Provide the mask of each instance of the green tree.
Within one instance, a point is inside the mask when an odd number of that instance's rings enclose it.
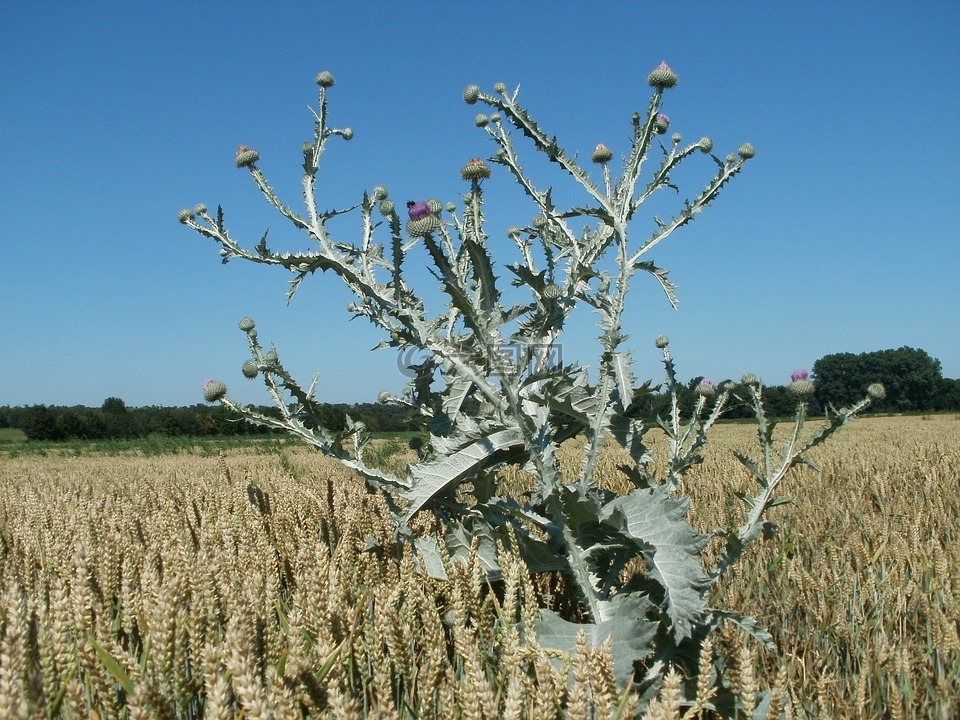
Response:
[[[53,411],[45,405],[35,405],[24,409],[19,420],[19,426],[29,440],[37,440],[41,441],[60,440],[61,432],[57,424],[57,420]]]
[[[820,401],[837,407],[850,405],[859,398],[869,384],[880,381],[887,389],[887,399],[875,403],[874,408],[879,411],[895,412],[934,410],[942,379],[941,363],[922,350],[906,347],[857,354],[839,353],[825,356],[814,363],[813,372]]]
[[[956,411],[960,410],[960,379],[945,379],[940,380],[938,392],[935,400],[933,409],[942,411],[951,410]]]
[[[105,431],[105,437],[109,439],[122,439],[136,437],[140,435],[134,418],[129,411],[122,399],[115,397],[107,397],[100,408],[100,414],[103,420]]]
[[[124,401],[117,397],[107,397],[101,405],[101,411],[108,414],[126,414],[127,408]]]

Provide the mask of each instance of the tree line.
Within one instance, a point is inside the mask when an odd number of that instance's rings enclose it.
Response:
[[[151,435],[186,436],[269,435],[275,431],[238,420],[221,406],[197,405],[185,407],[127,407],[122,398],[106,398],[100,408],[35,405],[26,407],[0,406],[0,427],[20,428],[29,440],[108,439],[132,439]],[[887,390],[887,398],[873,403],[870,412],[881,413],[960,411],[960,379],[942,378],[941,362],[920,349],[902,348],[862,353],[838,353],[824,356],[815,362],[811,373],[817,392],[807,399],[810,415],[824,414],[824,408],[849,406],[863,396],[869,383],[882,382]],[[343,429],[347,415],[363,422],[374,432],[397,432],[419,429],[409,409],[390,403],[323,404],[321,413],[324,426],[336,430]],[[764,388],[766,410],[771,417],[789,417],[795,412],[797,402],[784,384]],[[635,400],[635,413],[649,420],[670,413],[670,396],[656,388]],[[703,378],[695,377],[679,393],[680,407],[688,413],[695,403],[697,386]],[[751,417],[753,412],[749,404],[733,401],[724,416],[731,419]],[[260,407],[262,413],[274,415],[279,411],[272,407]]]
[[[240,420],[220,406],[198,405],[183,407],[128,407],[121,398],[112,397],[106,399],[100,407],[35,405],[24,407],[0,406],[0,427],[20,428],[29,440],[57,441],[62,440],[110,440],[133,439],[156,435],[173,437],[254,436],[273,436],[277,431]],[[351,404],[327,404],[322,407],[321,416],[325,426],[335,430],[343,429],[348,414],[355,420],[362,420],[372,432],[398,432],[412,429],[407,408],[375,403]],[[257,409],[267,415],[278,416],[276,407],[261,407]]]

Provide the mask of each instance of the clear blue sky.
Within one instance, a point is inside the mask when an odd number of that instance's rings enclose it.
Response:
[[[456,173],[466,160],[494,150],[460,96],[468,83],[521,85],[521,101],[568,150],[587,154],[602,140],[619,155],[627,150],[630,115],[648,104],[647,73],[665,58],[681,78],[664,103],[675,130],[691,141],[709,134],[720,157],[751,140],[758,155],[697,221],[673,236],[653,257],[679,286],[680,309],[672,310],[653,281],[643,277],[631,297],[629,331],[639,377],[662,378],[654,337],[670,335],[680,377],[738,378],[747,370],[776,385],[825,354],[913,346],[941,360],[945,377],[960,378],[960,42],[960,2],[629,2],[209,3],[59,2],[5,0],[0,11],[0,297],[4,321],[0,351],[0,404],[99,405],[110,395],[137,406],[193,404],[205,378],[221,378],[239,401],[268,403],[261,385],[241,377],[247,346],[236,324],[246,314],[256,319],[262,341],[276,343],[282,360],[305,381],[319,372],[319,398],[333,402],[372,401],[381,388],[397,392],[404,386],[393,350],[369,352],[380,338],[373,327],[347,318],[348,295],[331,274],[309,278],[289,307],[284,297],[288,276],[279,269],[220,262],[215,245],[177,223],[177,210],[200,202],[225,208],[229,228],[252,247],[267,226],[274,248],[308,249],[307,241],[269,212],[247,176],[231,164],[238,143],[258,148],[264,172],[292,205],[299,202],[300,143],[310,138],[316,73],[327,68],[337,77],[331,96],[332,123],[355,129],[352,142],[331,144],[321,169],[322,202],[343,207],[380,182],[400,201],[426,197],[457,201],[464,188]],[[501,265],[513,259],[504,229],[530,222],[532,211],[501,168],[486,186],[490,236]],[[572,328],[565,350],[589,363],[595,334],[590,316]],[[338,226],[343,240],[356,239],[350,220]],[[638,241],[652,225],[642,215],[634,233]],[[554,176],[558,193],[569,187],[566,177]],[[713,171],[703,155],[701,179]]]

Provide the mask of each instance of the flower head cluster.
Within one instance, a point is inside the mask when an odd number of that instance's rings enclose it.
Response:
[[[430,209],[426,201],[407,201],[407,208],[410,220],[419,220],[424,218],[431,214]]]
[[[235,161],[236,167],[240,168],[253,166],[260,158],[259,152],[245,145],[240,145],[237,150]]]
[[[550,283],[545,286],[543,290],[543,295],[545,299],[552,300],[556,300],[562,294],[562,290],[559,286],[554,283]]]
[[[435,209],[431,207],[430,201],[424,201],[411,201],[407,202],[407,209],[410,220],[406,226],[407,233],[412,237],[421,237],[427,235],[440,228],[440,222],[435,213],[439,211],[439,206]]]
[[[653,125],[654,130],[659,134],[664,134],[670,126],[670,120],[668,116],[661,113],[656,116]]]
[[[214,380],[206,380],[203,385],[203,393],[205,401],[210,402],[216,402],[222,399],[226,394],[227,388],[222,382]]]
[[[613,153],[607,146],[600,142],[595,148],[591,156],[591,161],[600,164],[604,164],[612,159]]]
[[[460,172],[461,177],[465,180],[477,180],[491,177],[491,168],[480,158],[473,158],[467,162]]]
[[[791,383],[788,387],[788,391],[793,395],[799,397],[805,397],[815,393],[815,385],[808,379],[809,375],[808,371],[804,369],[796,369],[791,374]]]
[[[647,81],[650,86],[661,90],[675,86],[678,80],[677,74],[667,65],[666,61],[662,61],[648,76]]]
[[[707,397],[712,397],[716,392],[715,384],[714,381],[708,378],[702,378],[695,388],[695,391],[698,396]]]
[[[883,400],[887,395],[885,386],[880,383],[873,383],[867,387],[867,393],[870,398],[876,400]]]

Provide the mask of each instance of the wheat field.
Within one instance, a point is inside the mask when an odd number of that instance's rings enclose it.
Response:
[[[738,699],[740,717],[750,717],[763,691],[772,690],[774,715],[791,718],[955,718],[960,710],[960,418],[928,417],[860,419],[812,456],[823,472],[799,471],[784,486],[795,502],[774,509],[779,535],[753,550],[713,591],[713,605],[753,614],[772,632],[778,650],[768,653],[731,627],[723,627],[700,655],[705,670],[715,659],[724,672],[687,680],[672,672],[645,714],[614,683],[609,647],[580,646],[573,656],[557,657],[537,646],[533,625],[539,609],[563,598],[562,578],[530,578],[521,563],[503,553],[504,579],[494,590],[477,563],[448,563],[447,583],[419,575],[412,557],[367,551],[373,538],[391,549],[383,502],[336,463],[293,445],[230,451],[225,455],[0,457],[0,717],[133,718],[708,718],[710,701],[721,687]],[[751,450],[755,432],[747,425],[717,426],[705,462],[687,476],[682,490],[693,497],[692,521],[702,532],[736,523],[743,513],[733,491],[751,488],[731,450]],[[600,478],[614,488],[623,487],[613,450],[605,456]],[[399,445],[387,443],[381,453],[387,464],[412,460]],[[577,467],[577,447],[563,448],[562,462]],[[430,518],[423,518],[422,532],[436,531]],[[526,482],[516,473],[505,484]]]

